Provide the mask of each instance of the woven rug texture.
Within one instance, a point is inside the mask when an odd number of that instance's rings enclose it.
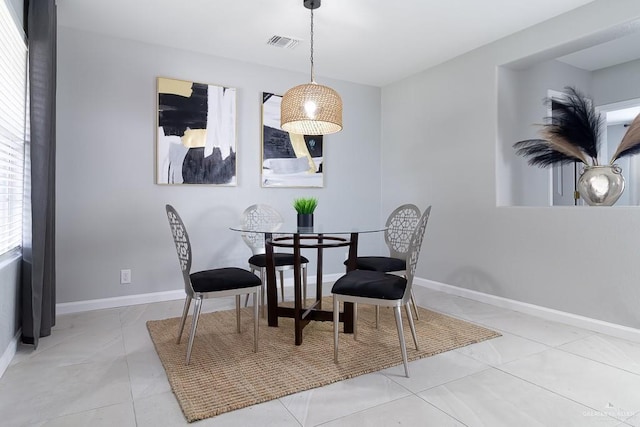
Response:
[[[187,421],[191,422],[360,375],[402,364],[402,360],[396,326],[392,309],[381,307],[379,328],[375,329],[375,312],[372,306],[358,305],[358,341],[353,340],[353,334],[343,334],[341,325],[339,341],[339,364],[333,362],[333,334],[331,322],[310,322],[303,331],[303,343],[299,347],[294,345],[293,319],[279,318],[279,327],[268,327],[265,318],[260,318],[258,354],[253,352],[253,323],[251,307],[242,309],[242,332],[237,334],[235,309],[201,314],[193,347],[190,365],[185,365],[186,349],[192,316],[187,319],[181,345],[175,344],[180,317],[147,322],[147,327],[167,375],[169,382]],[[415,349],[404,309],[403,322],[409,360],[415,360],[499,336],[499,333],[471,323],[419,307],[420,320],[415,321],[420,351]],[[331,309],[331,297],[323,299],[323,309]]]

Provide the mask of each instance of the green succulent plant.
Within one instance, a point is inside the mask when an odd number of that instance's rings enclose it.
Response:
[[[311,197],[309,198],[298,198],[294,199],[293,204],[294,209],[296,210],[298,214],[313,214],[317,206],[318,202],[316,198]]]

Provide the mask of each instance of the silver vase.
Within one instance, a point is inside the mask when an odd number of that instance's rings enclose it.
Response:
[[[621,168],[615,164],[613,165],[589,166],[584,167],[578,181],[578,189],[581,198],[583,198],[588,205],[595,206],[612,206],[619,198],[624,191],[625,183]]]

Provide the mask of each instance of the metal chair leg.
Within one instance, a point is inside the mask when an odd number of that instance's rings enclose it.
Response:
[[[380,311],[380,306],[376,305],[375,308],[375,325],[376,329],[379,329]]]
[[[183,331],[190,306],[191,301],[192,299],[191,297],[187,295],[185,301],[183,312],[177,338],[176,344],[180,344],[181,338]]]
[[[412,288],[411,290],[411,302],[413,305],[413,306],[415,313],[416,320],[420,320],[419,317],[418,308],[416,303],[414,293]]]
[[[196,297],[193,314],[192,324],[191,331],[188,344],[186,360],[186,365],[189,365],[190,361],[191,353],[194,340],[196,332],[198,320],[200,315],[202,302],[202,298]]]
[[[250,294],[248,292],[246,295],[244,306],[246,307],[248,306],[248,302]],[[263,270],[265,269],[260,269],[260,276],[262,280]],[[255,270],[253,269],[251,269],[251,273],[255,273]]]
[[[241,300],[240,295],[236,295],[236,314],[237,328],[237,332],[241,334],[241,314],[240,310],[241,304]]]
[[[258,353],[258,343],[259,321],[259,311],[260,303],[258,297],[258,292],[257,290],[253,293],[254,307],[253,305],[254,328],[254,352]]]
[[[405,308],[407,315],[411,331],[415,346],[416,350],[419,350],[418,342],[417,337],[415,326],[412,315],[410,305],[408,302],[405,306]]]
[[[338,344],[339,340],[338,336],[339,320],[339,302],[336,296],[337,295],[333,295],[333,321],[334,343],[334,363],[338,363]]]
[[[405,375],[408,379],[409,376],[408,369],[408,361],[404,336],[401,315],[401,311],[399,305],[394,307],[395,316],[399,338],[404,367]]]

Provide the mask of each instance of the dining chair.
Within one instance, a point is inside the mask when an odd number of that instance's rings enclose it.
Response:
[[[245,209],[242,215],[241,221],[243,226],[247,227],[264,228],[268,226],[276,227],[283,222],[283,218],[277,210],[270,205],[262,204],[254,204]],[[264,233],[245,232],[241,234],[244,241],[251,250],[253,254],[248,261],[251,272],[259,271],[260,279],[264,285],[266,282],[266,263],[267,265],[265,242],[265,237]],[[274,258],[275,268],[278,273],[279,271],[282,302],[284,299],[284,271],[290,270],[294,270],[294,255],[291,253],[286,253],[274,252]],[[305,257],[301,255],[301,265],[303,289],[303,304],[306,299],[307,277],[307,267],[309,260]],[[265,298],[263,285],[261,296],[262,305],[264,306]]]
[[[333,300],[334,356],[334,362],[338,364],[338,348],[339,336],[338,332],[339,318],[339,305],[340,301],[354,303],[354,327],[353,331],[354,339],[357,339],[357,304],[362,303],[390,307],[394,309],[396,323],[404,366],[405,376],[409,377],[407,354],[400,307],[404,305],[416,349],[419,349],[415,326],[410,306],[411,291],[418,259],[431,209],[430,205],[419,219],[418,223],[408,240],[406,272],[404,276],[371,270],[353,270],[347,273],[336,281],[332,288]]]
[[[421,215],[420,209],[415,205],[411,204],[403,204],[394,209],[388,217],[386,223],[386,229],[384,235],[385,242],[389,251],[389,256],[360,256],[356,258],[356,269],[384,272],[403,276],[406,275],[406,260],[409,248],[410,239],[414,230],[417,225]],[[414,295],[411,293],[411,300],[416,318],[419,319],[419,316]],[[378,325],[379,317],[379,307],[376,305],[376,325]]]
[[[192,349],[202,305],[202,300],[207,298],[232,296],[236,296],[236,314],[237,332],[241,333],[240,302],[240,296],[249,293],[253,293],[254,301],[253,309],[254,323],[254,352],[258,352],[258,309],[257,296],[262,284],[261,279],[254,274],[244,269],[232,267],[210,269],[191,273],[192,257],[191,243],[183,221],[173,206],[166,204],[166,211],[184,281],[186,297],[176,343],[180,344],[181,338],[192,299],[195,300],[190,334],[187,348],[186,365],[190,363]]]

